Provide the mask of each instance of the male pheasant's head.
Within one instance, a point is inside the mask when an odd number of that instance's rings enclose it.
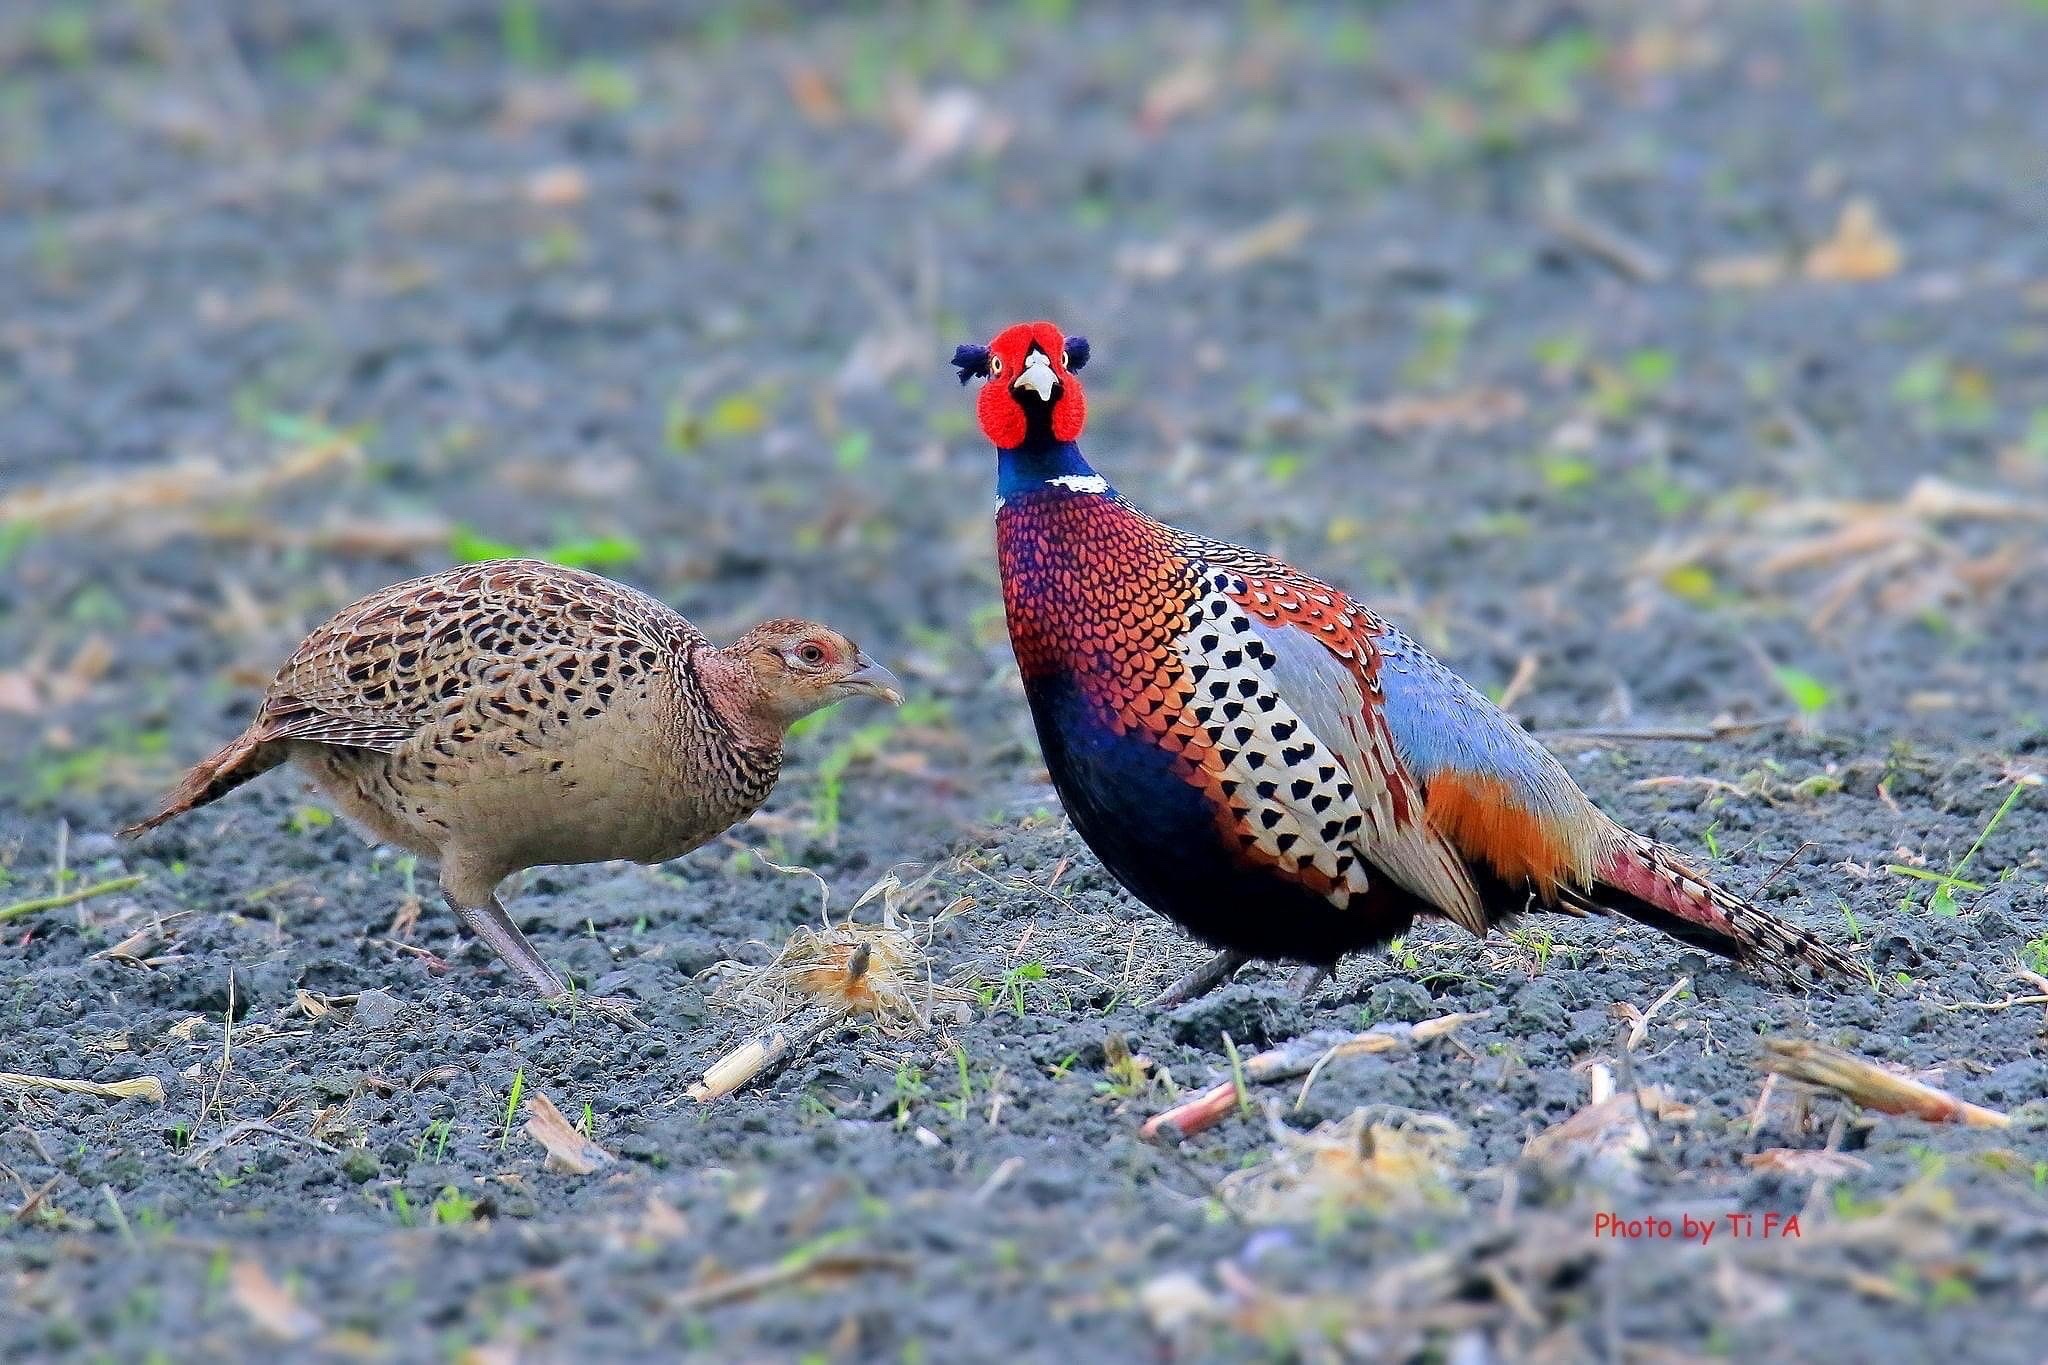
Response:
[[[1002,331],[986,346],[968,344],[957,347],[952,361],[963,384],[976,377],[987,379],[978,401],[978,417],[984,433],[998,449],[1014,449],[1035,436],[1062,442],[1077,441],[1086,420],[1086,398],[1075,374],[1088,362],[1089,345],[1085,337],[1068,337],[1049,320],[1016,324]]]
[[[745,705],[756,720],[772,725],[778,732],[815,711],[849,696],[874,696],[895,705],[904,700],[897,679],[843,634],[817,622],[793,619],[774,619],[759,624],[722,651],[737,664],[748,683]]]

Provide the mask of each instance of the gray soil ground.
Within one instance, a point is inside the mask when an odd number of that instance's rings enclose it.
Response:
[[[0,1071],[100,1081],[157,1077],[164,1102],[0,1089],[0,1359],[217,1360],[276,1350],[403,1360],[1796,1359],[2039,1360],[2048,1305],[2048,1086],[2042,848],[2048,471],[2048,15],[2040,4],[1387,3],[1328,10],[830,5],[10,3],[0,46],[0,906],[140,875],[140,883],[0,920]],[[991,461],[944,360],[953,344],[1037,314],[1092,336],[1090,452],[1139,504],[1182,524],[1281,550],[1395,616],[1539,731],[1734,726],[1711,740],[1555,740],[1597,800],[1870,960],[1884,991],[1788,995],[1633,927],[1537,920],[1485,945],[1430,927],[1298,1005],[1275,967],[1169,1015],[1139,1003],[1200,950],[1118,892],[1068,830],[1046,785],[1003,637],[990,543]],[[715,634],[793,610],[838,622],[907,677],[916,701],[896,716],[849,707],[803,735],[769,810],[672,866],[539,871],[513,905],[542,950],[585,982],[639,997],[653,1029],[630,1035],[518,999],[433,902],[426,872],[364,845],[283,773],[133,847],[107,835],[245,718],[264,679],[303,631],[364,590],[505,546],[591,564],[662,595]],[[708,1107],[683,1092],[744,1024],[698,974],[729,955],[759,961],[820,912],[818,881],[771,864],[814,870],[839,910],[896,868],[941,972],[981,993],[971,1020],[908,1039],[848,1031],[776,1078]],[[1468,1142],[1390,1205],[1336,1182],[1276,1210],[1267,1103],[1297,1133],[1372,1105],[1445,1116]],[[1174,1150],[1140,1141],[1141,1121],[1276,1040],[1482,1010],[1450,1039],[1334,1062]],[[1832,1042],[2016,1117],[2007,1129],[1925,1124],[1762,1081],[1759,1034]],[[1646,1151],[1524,1152],[1622,1065],[1667,1094]],[[589,1123],[617,1165],[561,1175],[505,1113],[514,1082]],[[1596,1237],[1599,1212],[1720,1220],[1712,1243]],[[1685,977],[1629,1053],[1626,1025]]]

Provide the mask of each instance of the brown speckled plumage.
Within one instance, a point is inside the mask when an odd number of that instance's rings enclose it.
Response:
[[[307,637],[276,677],[248,730],[190,771],[159,812],[125,832],[140,834],[289,760],[311,775],[343,812],[377,839],[439,861],[442,891],[467,924],[549,996],[563,990],[497,906],[493,890],[505,876],[529,866],[621,859],[657,863],[686,853],[758,809],[778,778],[786,727],[812,710],[856,692],[896,699],[892,679],[839,634],[812,622],[767,621],[725,648],[714,647],[685,617],[640,592],[587,572],[521,559],[465,566],[386,588],[353,604]]]

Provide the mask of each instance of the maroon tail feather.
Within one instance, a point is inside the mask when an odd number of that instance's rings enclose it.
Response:
[[[1672,849],[1639,835],[1624,832],[1624,843],[1601,860],[1595,869],[1597,884],[1590,898],[1598,908],[1624,915],[1685,941],[1777,976],[1796,979],[1801,967],[1817,979],[1870,980],[1868,969],[1805,930],[1716,885]]]

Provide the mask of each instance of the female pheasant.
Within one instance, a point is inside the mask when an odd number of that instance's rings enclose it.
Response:
[[[651,864],[683,855],[752,813],[766,799],[779,774],[785,732],[797,719],[847,696],[866,695],[901,702],[895,678],[839,633],[817,623],[784,619],[765,622],[717,649],[683,616],[642,593],[590,573],[522,559],[470,565],[388,587],[353,604],[308,636],[274,680],[248,729],[191,770],[153,815],[122,832],[134,836],[217,799],[281,763],[295,762],[356,822],[377,839],[437,860],[443,896],[460,921],[546,999],[567,990],[506,913],[494,890],[507,875],[532,866],[625,859]],[[629,1016],[621,1002],[591,1001],[601,1012]]]
[[[1553,757],[1513,721],[1400,631],[1335,588],[1272,557],[1169,527],[1131,507],[1085,460],[1078,445],[1087,407],[1077,374],[1090,356],[1086,340],[1035,321],[954,353],[962,384],[980,376],[979,425],[998,450],[997,546],[1009,631],[1050,775],[1076,830],[1131,893],[1222,952],[1160,999],[1166,1004],[1207,990],[1251,958],[1295,960],[1325,970],[1344,955],[1400,936],[1419,913],[1441,914],[1476,935],[1526,909],[1617,913],[1776,975],[1866,975],[1840,952],[1712,882],[1673,850],[1621,827],[1598,810]]]

